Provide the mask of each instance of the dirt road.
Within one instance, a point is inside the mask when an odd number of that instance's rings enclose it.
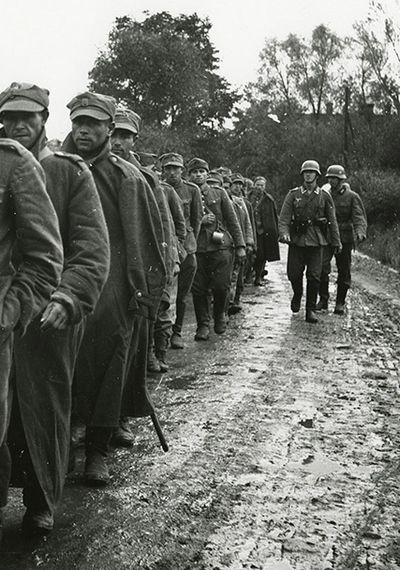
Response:
[[[357,257],[354,270],[355,284],[348,301],[348,312],[343,318],[326,312],[315,326],[304,322],[304,311],[293,317],[289,309],[290,292],[283,262],[271,266],[264,288],[246,287],[242,312],[232,318],[227,334],[203,343],[194,343],[194,321],[192,315],[185,334],[186,350],[170,352],[171,372],[150,380],[151,391],[171,449],[163,453],[148,419],[131,421],[137,438],[133,450],[116,450],[112,464],[113,484],[105,490],[89,490],[81,484],[79,470],[68,484],[53,535],[36,543],[23,540],[18,529],[23,512],[19,490],[11,489],[11,501],[7,510],[5,539],[0,556],[0,569],[9,570],[39,568],[67,570],[109,570],[134,569],[159,570],[328,570],[341,569],[390,570],[400,568],[399,399],[399,336],[400,276],[368,259]]]

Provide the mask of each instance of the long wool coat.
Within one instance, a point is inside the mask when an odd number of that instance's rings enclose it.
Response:
[[[152,408],[146,388],[145,375],[142,367],[135,376],[126,373],[137,355],[138,347],[147,342],[147,338],[141,340],[141,336],[147,329],[144,319],[154,319],[165,284],[165,268],[163,248],[164,237],[159,210],[153,194],[144,177],[136,167],[111,153],[108,142],[96,158],[88,163],[94,178],[103,209],[109,233],[111,256],[110,274],[93,315],[89,316],[86,330],[77,361],[75,384],[78,412],[88,426],[116,427],[119,421],[123,393],[129,393],[132,398],[124,398],[124,415],[147,415]],[[77,152],[70,134],[64,144],[65,151]]]
[[[19,407],[14,408],[13,414],[19,409],[27,445],[34,470],[51,512],[54,510],[61,497],[68,461],[72,379],[79,347],[83,335],[86,316],[93,312],[108,275],[110,259],[108,233],[99,197],[90,170],[79,156],[62,153],[51,153],[45,146],[45,132],[32,150],[38,157],[46,177],[46,188],[57,213],[64,250],[64,266],[61,281],[51,298],[65,306],[69,314],[69,326],[63,330],[41,332],[39,317],[29,326],[25,335],[15,335],[15,383]],[[19,425],[12,420],[8,440],[14,451],[12,425]],[[14,440],[19,441],[17,432]]]
[[[23,331],[48,301],[51,293],[57,285],[61,274],[63,257],[57,218],[49,197],[45,191],[43,170],[33,156],[18,143],[7,139],[0,139],[0,146],[0,447],[4,440],[7,415],[6,403],[8,395],[9,375],[12,357],[12,333],[17,326]],[[18,268],[13,267],[12,259],[13,247],[17,244],[20,254]]]

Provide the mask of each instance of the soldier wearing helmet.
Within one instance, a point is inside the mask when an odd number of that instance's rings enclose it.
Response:
[[[307,288],[306,293],[306,321],[314,324],[318,321],[315,311],[321,271],[323,246],[327,245],[326,229],[329,224],[330,230],[332,247],[339,251],[341,246],[338,226],[336,220],[333,201],[329,193],[322,191],[317,182],[318,177],[321,173],[318,162],[309,159],[302,164],[300,173],[303,178],[303,184],[289,191],[284,201],[279,218],[279,226],[280,242],[289,244],[287,267],[287,274],[292,286],[293,292],[291,303],[291,309],[293,313],[299,313],[303,291],[303,274],[306,269]]]
[[[344,311],[346,295],[351,283],[351,252],[354,246],[366,238],[367,224],[366,216],[363,204],[359,195],[350,189],[344,167],[336,164],[328,167],[326,174],[330,188],[330,192],[334,202],[342,246],[342,250],[335,255],[338,274],[336,302],[334,313],[342,315]],[[329,295],[329,276],[331,269],[331,261],[334,254],[334,249],[330,243],[324,250],[321,277],[319,291],[319,300],[316,310],[327,310]]]

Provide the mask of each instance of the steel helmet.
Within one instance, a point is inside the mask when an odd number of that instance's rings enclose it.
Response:
[[[301,174],[305,171],[314,171],[321,175],[320,167],[318,162],[313,160],[307,160],[302,164],[300,174]]]
[[[345,171],[343,166],[339,165],[332,165],[328,167],[325,177],[335,177],[343,180],[347,178],[346,177]]]

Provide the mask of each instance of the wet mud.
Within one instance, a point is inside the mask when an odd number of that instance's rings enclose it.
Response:
[[[191,312],[184,335],[185,349],[168,352],[170,372],[149,378],[150,391],[171,450],[164,454],[148,417],[130,421],[136,440],[133,449],[115,451],[110,461],[112,484],[107,489],[88,489],[82,485],[82,457],[68,482],[52,535],[36,542],[23,539],[19,529],[23,511],[20,489],[11,489],[9,505],[5,514],[5,536],[0,555],[0,569],[11,570],[38,568],[69,570],[75,569],[218,570],[228,569],[293,570],[390,570],[400,568],[399,391],[400,328],[399,324],[400,276],[366,257],[357,256],[354,263],[354,283],[343,318],[333,314],[334,281],[330,308],[315,326],[304,321],[304,307],[298,315],[292,315],[289,308],[290,290],[286,280],[284,262],[272,264],[263,287],[247,286],[243,296],[243,311],[232,318],[226,335],[211,335],[209,342],[194,342],[195,323]]]

